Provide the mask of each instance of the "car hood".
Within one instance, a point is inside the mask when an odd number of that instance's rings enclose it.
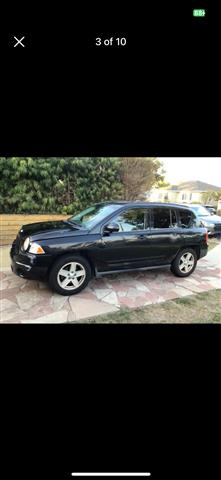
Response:
[[[201,219],[209,223],[221,223],[221,217],[217,215],[211,215],[207,216],[199,216],[200,218]]]
[[[67,221],[47,221],[45,222],[40,222],[31,224],[23,225],[19,233],[20,237],[24,238],[25,237],[30,237],[32,241],[48,239],[62,237],[67,237],[71,236],[71,237],[79,235],[83,235],[88,232],[87,230],[79,227]]]

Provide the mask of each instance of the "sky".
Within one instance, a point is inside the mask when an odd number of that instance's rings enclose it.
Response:
[[[212,184],[221,187],[221,157],[171,157],[158,157],[163,163],[166,172],[165,176],[165,180],[171,184],[175,184],[187,181],[197,180]]]

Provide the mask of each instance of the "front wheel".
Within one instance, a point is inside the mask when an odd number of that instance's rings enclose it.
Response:
[[[53,290],[62,295],[72,295],[77,293],[84,289],[88,283],[91,277],[91,269],[88,261],[80,256],[73,256],[67,255],[62,257],[53,265],[49,275],[49,284]]]
[[[177,276],[182,277],[186,277],[193,273],[196,267],[197,263],[197,257],[196,253],[193,249],[189,248],[186,248],[180,252],[172,263],[171,266],[171,271]]]

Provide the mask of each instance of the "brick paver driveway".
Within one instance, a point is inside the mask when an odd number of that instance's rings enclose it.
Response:
[[[199,261],[195,272],[189,277],[185,279],[176,277],[167,270],[155,270],[142,272],[108,275],[100,279],[94,279],[82,293],[68,297],[64,297],[52,292],[45,283],[22,279],[14,275],[9,268],[1,268],[0,275],[0,321],[6,323],[57,323],[72,322],[125,308],[134,308],[206,291],[217,288],[221,288],[221,243],[211,251],[206,257]]]

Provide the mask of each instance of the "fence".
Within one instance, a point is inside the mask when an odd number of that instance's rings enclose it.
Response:
[[[66,215],[47,214],[41,215],[30,215],[9,214],[0,215],[0,246],[5,245],[10,245],[15,238],[18,232],[22,225],[32,223],[44,221],[59,220],[69,217]]]

